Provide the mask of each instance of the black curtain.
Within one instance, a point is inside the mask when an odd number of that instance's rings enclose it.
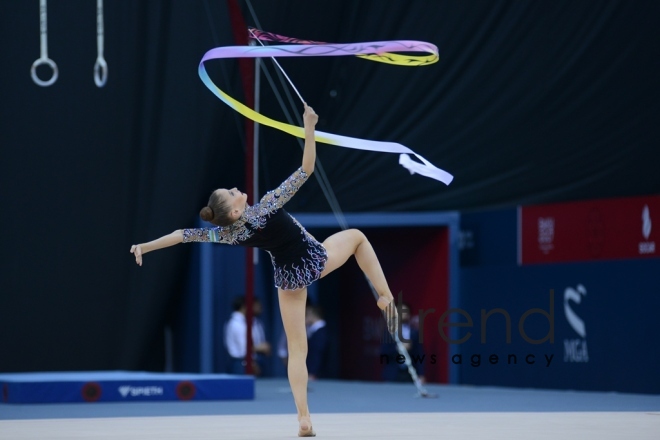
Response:
[[[107,86],[97,89],[92,78],[96,51],[95,2],[48,2],[48,49],[61,74],[50,88],[34,85],[28,71],[39,54],[38,1],[0,1],[0,110],[0,177],[3,239],[0,278],[0,371],[123,369],[163,369],[163,328],[171,323],[183,291],[191,246],[179,246],[148,255],[139,269],[128,252],[132,243],[149,240],[191,224],[213,188],[243,184],[244,121],[203,87],[196,68],[206,49],[233,44],[226,2],[167,0],[105,2],[105,57],[110,68]],[[319,157],[343,211],[472,210],[498,206],[656,193],[660,190],[658,159],[659,41],[656,30],[660,3],[653,1],[330,1],[320,2],[255,0],[241,5],[247,23],[289,36],[332,42],[414,39],[436,43],[441,54],[438,64],[414,68],[384,65],[354,58],[284,59],[280,61],[301,93],[320,115],[319,129],[345,135],[403,143],[456,176],[450,187],[420,176],[412,176],[396,162],[398,157],[318,145]],[[273,187],[300,164],[300,151],[296,140],[270,129],[261,129],[261,192]],[[209,62],[210,73],[220,88],[243,100],[236,61]],[[290,211],[327,211],[329,206],[312,180],[291,203]],[[261,97],[262,112],[277,119],[286,119],[264,76]],[[276,75],[271,62],[264,60],[271,75]],[[291,111],[302,113],[300,102]]]
[[[96,2],[48,2],[48,55],[58,64],[59,78],[51,87],[38,87],[29,76],[30,66],[39,55],[38,1],[0,2],[2,52],[2,127],[0,131],[3,228],[0,310],[0,371],[116,369],[163,369],[163,328],[170,323],[182,293],[191,246],[181,246],[149,255],[141,269],[136,266],[129,249],[132,243],[149,240],[195,222],[196,214],[214,187],[232,185],[243,180],[242,121],[220,105],[203,86],[197,75],[197,64],[206,50],[216,45],[232,44],[225,3],[168,1],[130,2],[105,2],[105,57],[109,67],[106,87],[97,88],[92,78],[96,52]],[[235,67],[231,61],[215,71],[220,86],[241,91]],[[51,72],[39,71],[44,79]]]
[[[307,101],[315,105],[323,131],[402,143],[456,176],[449,188],[422,176],[412,176],[397,164],[397,156],[350,151],[323,145],[318,151],[341,206],[346,211],[384,211],[469,210],[525,204],[656,193],[660,190],[660,174],[655,170],[659,155],[660,88],[658,84],[660,44],[656,31],[660,2],[648,1],[402,1],[305,2],[301,0],[284,2],[252,1],[256,15],[263,28],[285,35],[331,42],[346,42],[411,39],[433,42],[439,48],[440,62],[430,66],[412,68],[384,65],[346,56],[327,59],[285,59],[279,60]],[[288,140],[272,130],[263,132],[264,160],[271,162],[282,155],[278,145]],[[329,209],[323,198],[314,197],[308,209],[318,211]],[[267,96],[261,106],[276,115],[279,110],[277,101]],[[317,188],[305,188],[309,194],[317,194]]]

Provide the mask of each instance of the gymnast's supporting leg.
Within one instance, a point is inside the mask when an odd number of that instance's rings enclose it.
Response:
[[[307,399],[308,371],[306,366],[307,346],[307,337],[305,323],[305,313],[307,294],[307,288],[294,291],[284,291],[278,288],[278,293],[281,315],[286,335],[289,355],[288,362],[288,376],[298,413],[299,427],[299,436],[314,436],[315,434],[312,428]]]

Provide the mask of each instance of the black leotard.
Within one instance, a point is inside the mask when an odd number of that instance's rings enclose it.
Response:
[[[309,177],[300,167],[275,190],[270,191],[255,205],[246,207],[245,211],[235,223],[226,227],[183,229],[183,242],[211,242],[260,248],[269,252],[275,271],[275,286],[284,290],[296,290],[307,286],[319,278],[327,261],[327,253],[323,245],[304,229],[302,225],[283,209],[283,205],[291,198]]]

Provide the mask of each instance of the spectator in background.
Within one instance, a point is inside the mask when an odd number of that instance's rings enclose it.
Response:
[[[324,377],[327,372],[327,360],[328,332],[321,308],[318,306],[308,304],[306,308],[306,313],[305,320],[306,320],[308,344],[308,352],[306,361],[309,380],[314,380]]]
[[[227,372],[230,374],[245,374],[247,343],[246,305],[244,295],[234,298],[233,305],[233,312],[228,322],[226,323],[224,335],[225,346],[230,356],[230,360]],[[270,344],[267,342],[263,326],[259,317],[262,311],[261,303],[258,298],[254,298],[253,305],[252,339],[253,343],[253,372],[255,376],[260,376],[263,370],[264,364],[264,357],[270,356],[271,350]]]
[[[420,340],[418,326],[413,324],[418,321],[411,317],[409,304],[403,303],[401,305],[400,323],[401,329],[400,337],[403,345],[408,351],[413,365],[421,381],[424,382],[424,362],[420,361],[424,355],[424,350]],[[382,379],[386,381],[401,382],[412,382],[406,363],[400,363],[396,360],[399,355],[396,344],[388,332],[381,347]]]

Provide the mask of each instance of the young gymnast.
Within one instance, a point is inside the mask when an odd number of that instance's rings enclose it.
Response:
[[[314,132],[318,117],[312,108],[305,104],[303,114],[305,139],[302,166],[298,169],[276,189],[267,193],[259,202],[251,206],[247,204],[247,195],[235,189],[217,189],[211,194],[208,204],[200,212],[200,217],[217,227],[178,230],[153,241],[132,246],[130,252],[134,254],[137,264],[142,266],[143,254],[183,242],[211,242],[262,248],[269,253],[275,270],[275,285],[278,289],[278,298],[289,351],[288,376],[298,413],[299,429],[298,436],[305,437],[315,436],[307,403],[307,391],[308,373],[306,366],[307,344],[305,317],[307,286],[343,265],[354,254],[359,266],[373,285],[378,294],[377,306],[386,313],[388,329],[392,332],[396,331],[397,315],[392,295],[374,250],[363,233],[355,229],[344,230],[329,237],[321,244],[282,208],[313,173],[316,156],[316,146]]]

